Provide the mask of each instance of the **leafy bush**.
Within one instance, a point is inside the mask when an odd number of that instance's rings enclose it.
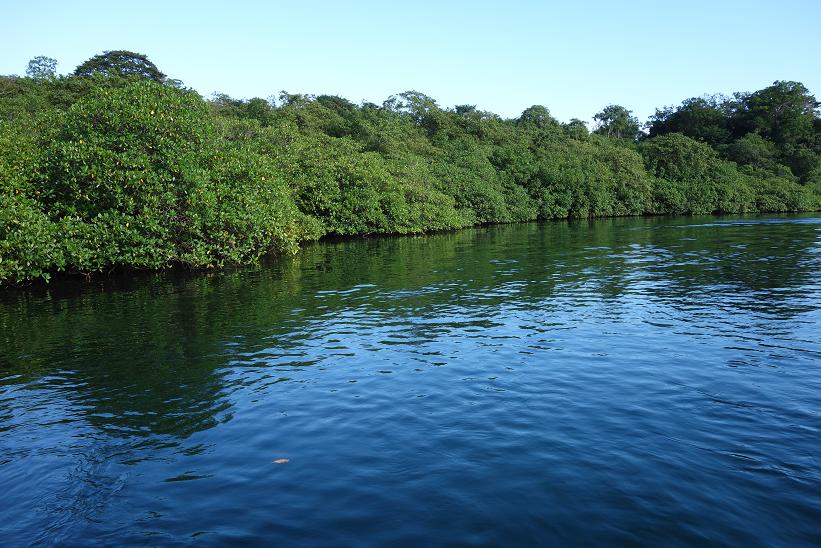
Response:
[[[481,223],[626,215],[800,211],[821,208],[821,127],[812,96],[798,83],[782,82],[753,94],[739,95],[736,103],[710,99],[687,100],[679,110],[665,109],[653,117],[649,138],[632,139],[637,122],[624,107],[610,106],[597,116],[599,127],[592,134],[580,119],[562,125],[542,106],[529,107],[519,118],[506,120],[467,104],[446,110],[424,94],[406,91],[382,103],[357,105],[338,97],[282,93],[277,100],[240,100],[217,94],[209,101],[166,78],[139,53],[111,52],[88,62],[79,76],[0,77],[0,283],[20,283],[59,271],[94,272],[118,267],[161,268],[174,264],[202,268],[248,263],[267,253],[293,253],[301,242],[326,235],[414,233],[463,227]],[[781,104],[790,104],[789,124],[780,126],[770,112]]]

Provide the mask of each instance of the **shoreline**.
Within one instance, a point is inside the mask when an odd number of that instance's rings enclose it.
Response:
[[[569,225],[611,220],[644,219],[710,218],[741,217],[750,218],[812,215],[821,212],[820,209],[811,211],[692,214],[625,215],[563,219],[536,219],[523,221],[484,223],[470,226],[413,233],[377,233],[344,235],[328,234],[314,240],[300,242],[298,251],[294,254],[285,254],[273,252],[264,255],[256,261],[248,263],[227,265],[220,268],[193,267],[184,263],[173,263],[163,268],[155,269],[140,268],[127,265],[116,265],[107,271],[83,272],[54,271],[50,273],[50,278],[46,280],[40,278],[31,280],[21,284],[0,285],[0,296],[24,292],[42,293],[59,286],[76,286],[80,290],[96,285],[103,286],[103,289],[117,289],[117,287],[106,288],[107,285],[119,286],[142,281],[157,275],[181,279],[225,274],[265,267],[275,261],[279,262],[286,258],[297,258],[308,246],[343,243],[371,240],[381,240],[424,237],[456,233],[471,230],[529,224],[544,225],[565,223]]]

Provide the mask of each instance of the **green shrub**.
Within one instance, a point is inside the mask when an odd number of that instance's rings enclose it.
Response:
[[[544,107],[530,107],[519,119],[507,120],[469,105],[442,110],[433,99],[415,91],[398,94],[381,105],[355,105],[339,97],[281,94],[278,105],[262,99],[238,100],[220,94],[209,102],[169,81],[94,75],[88,77],[0,78],[0,283],[20,283],[59,271],[92,272],[123,266],[154,269],[179,264],[202,269],[250,262],[267,253],[293,253],[301,242],[325,235],[412,233],[463,227],[480,223],[647,214],[686,214],[797,211],[821,208],[821,160],[817,148],[817,116],[799,139],[774,140],[755,129],[723,124],[724,137],[703,142],[666,129],[639,143],[590,133],[579,119],[561,126]],[[675,118],[688,135],[704,138],[724,111],[708,104],[707,131],[690,127],[702,118]],[[656,129],[675,112],[657,112]]]

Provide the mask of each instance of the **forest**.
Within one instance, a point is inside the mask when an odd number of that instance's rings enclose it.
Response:
[[[161,72],[144,54],[108,50],[82,63],[71,74],[57,75],[55,59],[39,56],[30,61],[24,76],[0,76],[0,285],[22,284],[60,272],[90,274],[118,269],[211,268],[252,263],[268,253],[295,253],[302,242],[334,235],[405,234],[453,229],[482,224],[618,216],[818,211],[821,207],[821,116],[817,99],[798,81],[778,81],[758,91],[696,97],[659,110],[643,125],[625,106],[608,105],[595,115],[592,130],[580,118],[560,123],[545,106],[533,105],[511,120],[466,104],[446,108],[416,90],[393,95],[381,104],[355,104],[339,96],[280,93],[272,98],[237,99],[220,93],[207,98]]]

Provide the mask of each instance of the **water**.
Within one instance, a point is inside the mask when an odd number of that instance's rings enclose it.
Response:
[[[247,270],[209,275],[148,275],[91,283],[59,282],[44,290],[5,291],[0,299],[0,535],[3,544],[203,544],[254,543],[271,545],[568,544],[651,544],[819,545],[821,535],[821,217],[628,219],[490,227],[431,236],[357,240],[311,245],[298,257]]]

